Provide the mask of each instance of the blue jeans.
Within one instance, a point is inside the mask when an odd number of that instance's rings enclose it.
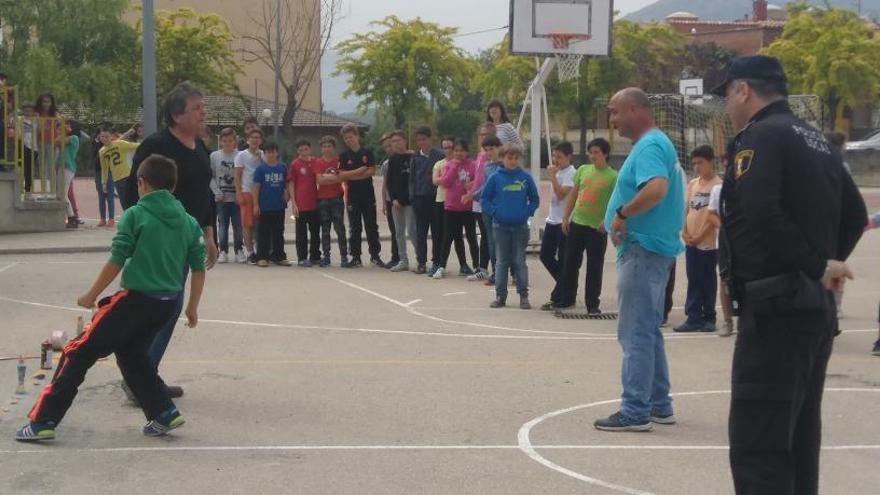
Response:
[[[491,217],[488,213],[479,213],[482,217],[484,225],[486,226],[485,233],[487,241],[489,260],[486,268],[491,267],[493,274],[497,269],[497,257],[495,249],[494,230],[494,223]]]
[[[184,292],[188,277],[189,270],[188,266],[184,268],[182,285],[184,288],[178,295],[174,309],[170,318],[162,327],[156,335],[149,349],[148,355],[151,361],[157,369],[172,338],[175,327],[182,312],[185,296]]]
[[[522,297],[528,297],[528,269],[526,264],[525,253],[528,244],[530,232],[528,224],[518,225],[507,225],[493,224],[493,239],[496,255],[495,287],[497,299],[506,299],[508,292],[508,274],[512,271],[516,278],[517,292]]]
[[[100,216],[101,220],[114,219],[115,217],[115,184],[112,175],[108,174],[108,178],[107,191],[105,192],[102,182],[100,167],[97,167],[95,173],[95,183],[98,195]]]
[[[702,250],[692,246],[686,246],[686,266],[688,282],[685,310],[688,323],[700,324],[716,322],[716,312],[715,308],[716,302],[718,276],[716,272],[718,250]]]
[[[670,381],[663,337],[659,329],[663,315],[665,291],[673,258],[662,256],[647,250],[634,242],[617,261],[617,283],[619,307],[618,340],[623,350],[623,359],[621,376],[623,388],[620,412],[628,420],[638,422],[647,420],[652,413],[663,415],[672,414],[672,401],[669,395]]]
[[[217,204],[218,216],[218,225],[219,249],[221,252],[228,253],[228,233],[231,222],[233,233],[234,252],[240,252],[243,248],[241,213],[240,207],[234,202],[222,202]]]

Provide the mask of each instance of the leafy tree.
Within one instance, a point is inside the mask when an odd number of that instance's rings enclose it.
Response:
[[[361,97],[360,109],[365,110],[374,105],[390,113],[396,127],[402,127],[408,118],[416,118],[433,109],[436,104],[444,104],[457,100],[466,90],[475,72],[475,65],[452,40],[457,28],[444,27],[417,19],[405,22],[395,16],[390,16],[381,21],[373,22],[373,26],[383,30],[354,35],[337,46],[339,57],[334,75],[347,74],[350,83],[345,95],[355,94]]]
[[[537,67],[534,58],[512,55],[509,49],[509,39],[506,35],[503,41],[479,54],[478,59],[480,70],[472,85],[473,90],[482,94],[482,106],[484,110],[489,101],[496,99],[503,102],[507,108],[518,108],[522,105],[529,86],[536,74]]]
[[[828,110],[829,125],[833,128],[842,107],[874,100],[880,88],[880,39],[876,36],[872,27],[855,13],[840,9],[808,9],[803,3],[789,7],[789,19],[781,36],[765,50],[766,54],[779,58],[785,69],[789,82],[791,92],[820,95]]]

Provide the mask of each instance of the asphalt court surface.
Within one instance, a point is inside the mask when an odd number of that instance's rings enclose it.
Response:
[[[0,494],[53,493],[471,493],[490,494],[587,493],[732,494],[726,447],[726,427],[732,338],[666,333],[678,426],[656,427],[652,433],[606,433],[593,430],[592,421],[617,410],[620,354],[615,321],[562,320],[540,311],[490,310],[491,288],[453,276],[441,281],[369,268],[353,270],[222,265],[210,271],[198,329],[179,326],[161,369],[167,381],[185,386],[186,396],[176,401],[188,424],[165,439],[142,437],[143,414],[125,403],[113,359],[97,363],[87,378],[53,445],[25,445],[10,440],[45,381],[33,380],[37,361],[28,361],[28,394],[13,400],[15,361],[0,361]],[[880,406],[880,358],[869,355],[877,334],[877,306],[880,299],[880,233],[867,233],[851,261],[858,278],[847,287],[842,325],[846,332],[837,339],[830,367],[824,412],[825,426],[821,492],[832,494],[873,493],[880,479],[880,427],[875,414]],[[99,254],[0,257],[0,357],[39,354],[39,344],[55,329],[73,330],[78,311],[73,301],[89,286],[106,257]],[[529,257],[533,305],[544,303],[551,281],[535,257]],[[612,252],[608,255],[602,305],[606,311],[616,309]],[[675,303],[682,307],[686,286],[683,259],[679,261]],[[684,318],[680,307],[670,317],[674,325]]]

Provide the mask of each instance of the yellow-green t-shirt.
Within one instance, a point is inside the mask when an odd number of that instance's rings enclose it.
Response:
[[[609,167],[597,169],[593,164],[579,166],[574,179],[574,184],[576,196],[575,206],[573,211],[572,220],[576,224],[597,229],[603,224],[607,207],[617,179],[617,172]]]

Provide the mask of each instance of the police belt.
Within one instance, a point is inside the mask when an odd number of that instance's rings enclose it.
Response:
[[[801,271],[793,273],[789,273],[747,282],[738,287],[742,291],[737,291],[742,297],[741,302],[753,314],[757,316],[770,315],[782,316],[786,314],[795,313],[825,311],[828,307],[828,292],[819,281],[812,279]]]

